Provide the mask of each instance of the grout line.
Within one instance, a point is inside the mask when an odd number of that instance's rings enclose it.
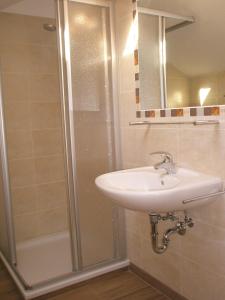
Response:
[[[41,208],[37,209],[33,211],[21,213],[19,214],[17,214],[15,212],[14,217],[31,216],[34,215],[39,215],[41,213],[52,212],[61,208],[65,208],[66,210],[67,206],[66,199],[63,201],[58,202],[62,205],[57,205],[51,208],[45,208],[47,209]],[[67,214],[67,209],[66,211],[66,216]],[[38,203],[38,198],[37,201]]]
[[[22,189],[30,187],[37,187],[45,185],[53,184],[58,183],[63,183],[67,182],[65,180],[65,178],[60,179],[62,180],[50,181],[43,183],[36,183],[28,185],[20,186],[16,186],[12,187],[12,190],[18,189]]]
[[[36,156],[32,156],[17,158],[9,159],[9,162],[14,162],[24,160],[33,160],[40,159],[51,158],[64,157],[64,155],[63,150],[62,152],[53,154],[45,155]]]

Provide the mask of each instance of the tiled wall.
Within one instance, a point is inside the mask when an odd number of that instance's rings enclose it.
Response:
[[[43,23],[54,22],[54,20],[43,18],[11,14],[1,12],[0,17],[0,58],[6,123],[8,152],[12,198],[17,242],[43,235],[65,230],[67,226],[66,191],[63,140],[58,72],[56,32],[48,32],[43,29]]]
[[[189,212],[194,219],[196,225],[184,236],[173,236],[168,251],[162,255],[154,254],[151,247],[149,222],[146,214],[128,211],[126,212],[128,252],[130,261],[160,280],[164,283],[191,300],[225,300],[225,294],[225,199],[219,198],[215,203]],[[119,95],[122,142],[123,168],[128,168],[153,164],[148,153],[159,150],[164,150],[172,153],[178,165],[188,167],[214,175],[218,175],[225,179],[225,119],[224,108],[220,110],[221,115],[205,117],[202,112],[201,118],[220,118],[221,124],[195,127],[191,125],[172,125],[136,126],[129,127],[128,122],[136,120],[135,88],[134,77],[135,68],[133,64],[133,51],[128,55],[124,55],[124,50],[132,23],[132,4],[130,0],[116,0],[116,30],[119,73]],[[179,119],[192,118],[184,113]],[[164,120],[172,120],[166,114]]]
[[[219,104],[224,105],[225,97],[225,72],[218,72],[220,73],[209,74],[201,76],[199,76],[191,78],[191,97],[192,101],[191,105],[197,105],[198,102],[199,104],[199,98],[198,93],[200,88],[204,87],[209,88],[211,89],[208,95],[204,104],[205,105],[213,105],[215,102]]]
[[[167,77],[167,102],[169,106],[169,107],[173,108],[174,107],[186,107],[190,106],[189,100],[190,98],[190,79],[183,73],[174,66],[170,64],[167,63],[167,67],[166,71]]]

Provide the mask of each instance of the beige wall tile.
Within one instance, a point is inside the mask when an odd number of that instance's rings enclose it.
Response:
[[[65,172],[64,157],[62,156],[48,156],[50,157],[36,158],[35,161],[35,169],[36,183],[40,184],[45,183],[57,181],[64,180],[65,176]]]
[[[220,247],[224,248],[221,242],[224,240],[225,236],[221,233],[219,228],[213,227],[205,223],[200,223],[202,222],[195,221],[195,226],[192,230],[188,231],[185,237],[182,241],[181,248],[181,254],[186,257],[197,263],[210,271],[219,272],[220,269],[223,273],[223,267],[224,263],[220,259],[219,255]]]
[[[12,189],[12,194],[11,192],[12,197],[13,207],[14,216],[19,215],[35,212],[37,209],[36,189],[35,186],[29,186],[31,187],[17,188]]]
[[[31,185],[35,183],[35,163],[33,159],[20,159],[16,160],[13,160],[9,162],[9,166],[10,178],[11,187],[20,187],[27,186]]]
[[[23,73],[19,74],[13,73],[3,73],[2,79],[3,93],[4,101],[24,101],[22,102],[28,101],[28,75]]]
[[[225,286],[224,284],[225,280],[225,276],[222,276],[218,274],[212,274],[211,278],[212,282],[211,284],[212,286],[212,290],[213,294],[212,299],[221,300],[225,299],[224,298],[225,292]]]
[[[209,173],[213,163],[212,150],[212,140],[215,133],[213,131],[197,129],[185,129],[179,131],[179,155],[178,162],[185,165],[195,169],[199,171]],[[201,138],[201,143],[200,141]]]
[[[38,234],[41,235],[46,235],[58,232],[65,231],[67,228],[67,210],[66,206],[58,208],[49,210],[50,211],[44,211],[39,213],[38,216]]]
[[[35,73],[58,74],[58,55],[57,48],[53,46],[44,46],[37,44],[36,45],[27,43],[28,44],[11,44],[11,46],[4,44],[0,44],[1,61],[2,67],[3,72],[12,72],[23,73],[27,72],[31,73]]]
[[[9,72],[24,73],[29,71],[31,62],[29,50],[27,45],[23,44],[0,44],[1,62],[2,72]]]
[[[27,102],[19,102],[11,101],[6,103],[5,104],[5,112],[6,126],[7,130],[29,130],[31,126],[31,119],[29,103]]]
[[[180,292],[181,284],[181,264],[182,258],[178,254],[168,250],[167,252],[162,255],[159,255],[153,252],[150,240],[148,239],[142,239],[141,254],[142,252],[141,263],[141,267],[147,272],[149,272],[159,280],[163,282],[168,286],[174,289],[175,291]]]
[[[120,121],[122,126],[127,127],[129,126],[129,122],[130,122],[136,119],[136,115],[135,110],[136,106],[134,101],[135,95],[134,90],[131,91],[126,93],[121,93],[120,112]]]
[[[63,142],[61,130],[41,130],[37,131],[33,131],[32,133],[33,147],[33,151],[35,156],[44,156],[49,155],[62,154],[63,152]]]
[[[214,293],[217,287],[217,286],[214,279],[215,275],[212,273],[207,271],[200,265],[193,262],[192,261],[183,259],[182,262],[182,270],[181,274],[182,278],[182,293],[187,299],[196,300],[204,299],[205,300],[211,300],[216,299],[218,298],[214,298]],[[220,297],[222,296],[221,294]]]
[[[32,102],[31,107],[32,128],[34,130],[42,129],[61,128],[62,125],[61,120],[61,113],[60,104],[58,103],[33,103]]]
[[[7,132],[7,141],[8,155],[9,159],[28,158],[32,157],[33,151],[32,140],[31,131],[25,130],[11,130]]]
[[[29,94],[29,98],[31,101],[38,102],[54,102],[59,101],[60,97],[59,83],[58,74],[33,74],[29,77],[28,88]]]
[[[212,202],[207,205],[198,207],[194,210],[191,211],[191,214],[194,219],[198,220],[203,223],[206,223],[211,226],[216,226],[221,228],[225,228],[225,220],[224,216],[225,212],[225,196],[222,197],[220,196],[214,198]],[[216,215],[215,213],[216,210]]]
[[[141,236],[138,234],[136,234],[128,230],[127,231],[127,246],[128,256],[132,263],[140,267],[141,267],[140,264],[142,258],[141,255],[141,250],[140,252],[141,246]]]
[[[58,72],[58,55],[57,48],[52,46],[48,46],[36,45],[29,44],[26,49],[28,60],[27,67],[28,65],[28,71],[31,73],[38,73],[53,74],[57,74]]]
[[[62,182],[58,182],[54,183],[44,184],[37,186],[37,206],[38,210],[49,210],[54,209],[56,208],[67,204],[67,188],[66,184],[63,180]]]
[[[17,216],[14,218],[15,226],[16,241],[18,242],[37,237],[38,233],[38,229],[37,225],[38,225],[37,221],[38,219],[38,215],[34,213],[35,214],[28,214]]]

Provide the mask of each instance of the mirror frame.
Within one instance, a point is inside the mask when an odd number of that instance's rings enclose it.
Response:
[[[154,118],[177,117],[187,117],[210,116],[220,116],[221,111],[221,107],[225,107],[225,105],[201,106],[190,107],[174,108],[167,108],[166,105],[167,99],[166,76],[166,63],[165,32],[165,17],[171,17],[182,20],[178,25],[180,27],[194,22],[194,18],[190,17],[182,17],[178,15],[169,13],[162,11],[152,9],[138,8],[138,0],[131,0],[133,5],[133,26],[138,26],[138,12],[147,13],[151,11],[151,15],[155,15],[159,16],[160,30],[159,29],[160,39],[162,45],[160,53],[160,78],[161,100],[160,98],[161,105],[161,109],[154,109],[142,110],[141,107],[140,91],[139,76],[140,71],[139,66],[139,59],[138,40],[137,45],[134,51],[134,60],[135,72],[134,76],[135,80],[135,89],[136,111],[136,118]]]

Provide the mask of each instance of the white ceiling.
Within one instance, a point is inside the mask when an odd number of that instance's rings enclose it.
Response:
[[[147,5],[148,8],[163,10],[170,12],[187,16],[194,16],[197,21],[193,24],[170,33],[167,36],[169,52],[169,61],[175,65],[180,70],[188,76],[195,76],[210,73],[225,71],[225,1],[223,0],[142,0],[138,3]]]
[[[0,10],[3,12],[14,13],[26,15],[37,16],[53,18],[55,18],[54,0],[0,0]]]

